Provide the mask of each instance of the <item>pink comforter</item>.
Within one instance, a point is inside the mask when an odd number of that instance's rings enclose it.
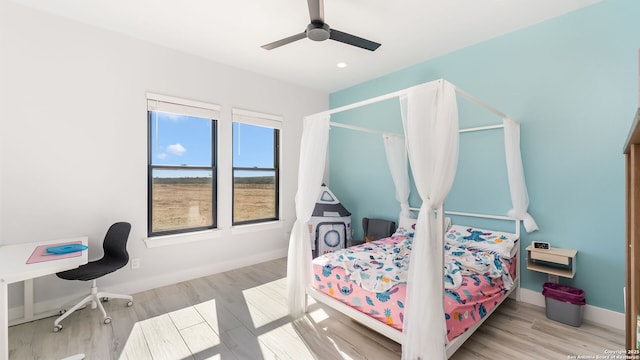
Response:
[[[399,283],[382,292],[371,292],[363,289],[348,278],[344,263],[331,263],[327,257],[322,256],[313,260],[314,278],[313,287],[318,290],[380,321],[401,331],[404,313],[406,290],[406,283]],[[505,295],[507,291],[501,279],[481,274],[463,275],[461,286],[455,289],[446,289],[444,300],[448,339],[451,340],[463,333],[470,327],[489,313],[500,301]],[[344,250],[346,258],[350,253],[357,252],[370,251],[376,247],[402,246],[407,237],[395,235],[389,238],[363,244]],[[506,266],[514,279],[517,264],[515,257],[511,259],[502,259],[502,263]]]

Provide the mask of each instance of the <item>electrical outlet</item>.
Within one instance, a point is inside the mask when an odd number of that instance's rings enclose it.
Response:
[[[131,269],[135,270],[136,269],[140,268],[141,263],[140,258],[135,258],[131,259]]]
[[[559,283],[559,277],[558,275],[548,274],[548,282],[553,283]]]

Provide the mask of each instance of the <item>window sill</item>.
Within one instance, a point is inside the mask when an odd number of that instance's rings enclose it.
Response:
[[[153,237],[147,237],[143,239],[147,248],[155,248],[176,245],[184,244],[192,242],[202,241],[214,239],[222,237],[223,230],[219,228],[218,229],[206,230],[197,232],[168,235]],[[249,233],[283,228],[284,221],[282,220],[268,222],[234,226],[230,229],[232,235]]]
[[[274,229],[278,229],[283,227],[284,221],[282,220],[275,220],[277,221],[272,221],[261,223],[250,224],[233,226],[231,229],[231,235],[238,234],[250,233],[252,232],[269,230]]]
[[[154,248],[168,246],[213,239],[221,237],[222,233],[220,229],[214,229],[212,230],[208,230],[196,232],[153,237],[148,237],[144,239],[145,244],[147,248]]]

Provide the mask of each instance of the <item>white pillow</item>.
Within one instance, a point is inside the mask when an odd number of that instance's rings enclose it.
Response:
[[[398,227],[404,229],[408,232],[413,233],[415,232],[415,227],[417,220],[416,218],[409,217],[400,215],[402,216],[399,217]]]
[[[400,232],[404,235],[412,234],[415,232],[415,228],[417,220],[416,218],[409,217],[403,216],[399,216],[399,222],[398,230],[405,230]],[[450,217],[445,217],[445,222],[444,226],[445,228],[445,232],[449,230],[452,222]]]
[[[512,257],[515,249],[515,245],[518,239],[515,234],[490,230],[486,230],[462,225],[452,225],[445,235],[445,243],[454,246],[462,247],[474,250],[486,251],[497,255],[504,258],[508,258]]]

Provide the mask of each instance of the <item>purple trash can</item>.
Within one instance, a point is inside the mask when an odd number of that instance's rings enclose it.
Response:
[[[576,327],[581,326],[584,306],[586,303],[584,290],[569,286],[548,282],[543,284],[543,290],[542,294],[545,296],[546,314],[547,318]]]

